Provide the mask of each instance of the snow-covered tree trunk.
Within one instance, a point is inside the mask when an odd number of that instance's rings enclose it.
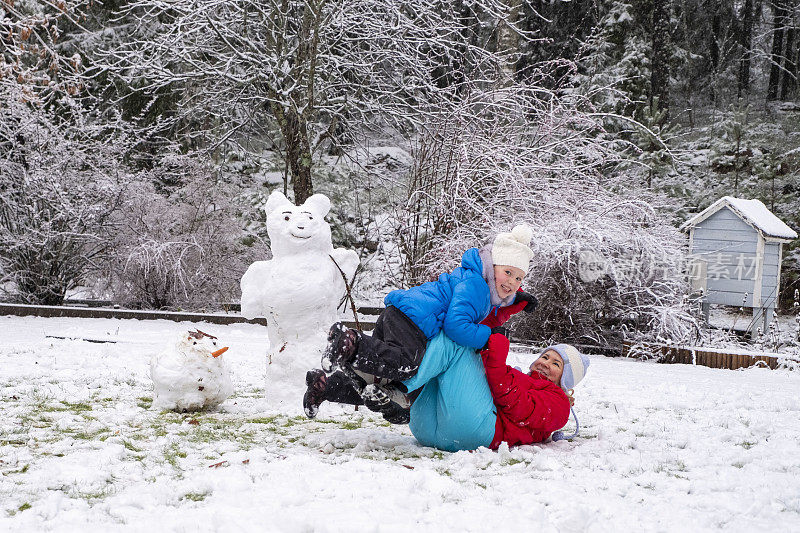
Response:
[[[516,77],[516,64],[520,49],[520,37],[518,27],[520,19],[522,7],[522,0],[504,0],[507,7],[507,15],[498,21],[497,34],[497,50],[503,57],[500,76],[501,83],[508,84],[513,84]]]
[[[780,85],[780,81],[783,59],[783,49],[786,19],[787,11],[781,0],[779,0],[773,3],[773,26],[772,35],[773,39],[771,51],[771,63],[768,84],[767,99],[769,101],[778,99],[778,90]]]
[[[744,0],[741,17],[741,26],[739,34],[739,41],[740,53],[737,88],[737,96],[741,97],[749,92],[750,84],[751,57],[752,51],[752,37],[756,13],[755,0]]]
[[[670,70],[669,65],[671,57],[670,44],[670,24],[671,0],[653,0],[652,23],[652,46],[650,92],[650,101],[651,107],[663,111],[665,120],[669,119],[669,86]],[[657,106],[653,103],[657,101]]]
[[[798,46],[798,31],[793,16],[790,20],[785,33],[785,45],[784,73],[782,81],[780,94],[781,100],[787,101],[791,99],[797,85],[798,67],[797,63],[800,58],[800,46]],[[798,5],[796,2],[792,7],[793,10],[797,9]]]

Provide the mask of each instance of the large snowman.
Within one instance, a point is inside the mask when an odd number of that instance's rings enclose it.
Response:
[[[304,377],[307,370],[319,366],[329,328],[337,319],[337,307],[345,292],[345,285],[341,270],[348,279],[352,278],[359,262],[358,255],[353,251],[333,247],[330,226],[324,219],[330,208],[330,200],[322,194],[316,194],[307,199],[303,205],[295,206],[280,191],[274,191],[266,201],[267,231],[271,242],[272,260],[254,262],[241,279],[241,313],[246,318],[264,317],[267,321],[270,346],[267,356],[267,400],[283,407],[300,407],[305,386]]]

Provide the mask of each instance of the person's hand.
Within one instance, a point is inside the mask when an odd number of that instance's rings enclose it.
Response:
[[[508,328],[498,327],[492,329],[488,340],[482,351],[481,355],[485,365],[496,367],[499,366],[505,366],[510,346],[510,336],[511,332]]]
[[[508,328],[500,326],[501,327],[497,327],[491,328],[491,332],[490,336],[496,334],[500,334],[507,338],[510,342],[511,338],[511,330]],[[485,350],[488,349],[489,340],[481,350]]]
[[[527,313],[532,313],[538,306],[538,299],[531,294],[524,291],[518,291],[515,298],[514,303],[518,303],[523,301],[527,303],[523,309]]]
[[[505,327],[499,326],[500,327],[495,327],[491,329],[491,334],[500,334],[510,339],[510,335],[511,331],[510,329]]]

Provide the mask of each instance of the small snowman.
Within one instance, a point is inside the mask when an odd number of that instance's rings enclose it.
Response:
[[[153,408],[181,411],[194,411],[219,405],[232,394],[233,388],[228,367],[221,356],[228,348],[218,346],[217,338],[201,331],[197,330],[181,333],[177,338],[175,344],[152,358],[150,364],[151,377],[154,383],[154,393]]]

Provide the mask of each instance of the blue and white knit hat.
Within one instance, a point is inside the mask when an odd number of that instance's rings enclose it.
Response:
[[[590,363],[589,358],[585,355],[580,353],[574,346],[566,344],[559,344],[548,347],[543,351],[552,350],[558,353],[561,357],[564,363],[563,371],[560,383],[561,388],[566,391],[570,390],[582,380]]]
[[[574,346],[566,344],[558,344],[549,347],[543,351],[552,350],[557,352],[561,357],[564,363],[560,386],[565,391],[569,391],[582,380],[590,364],[589,358],[585,355],[579,352]],[[577,436],[579,431],[579,423],[577,417],[573,408],[571,406],[570,410],[575,421],[576,425],[575,432],[570,435],[565,435],[563,431],[555,431],[552,436],[552,441],[569,440]]]

